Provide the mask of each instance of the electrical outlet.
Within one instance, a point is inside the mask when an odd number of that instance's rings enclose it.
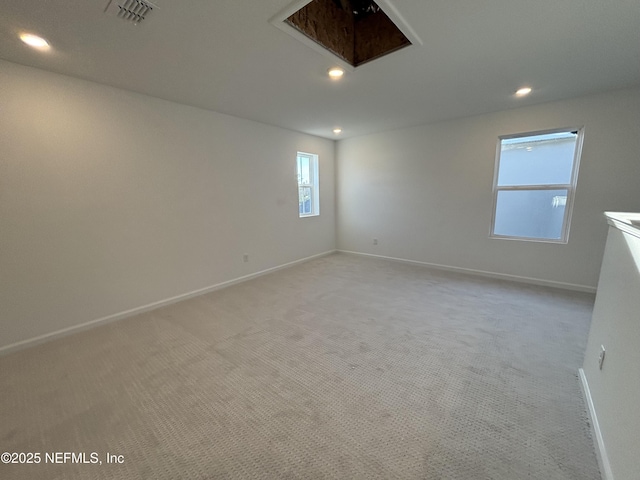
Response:
[[[245,263],[249,262],[249,255],[247,254],[243,254],[243,262],[245,262]]]
[[[599,369],[602,370],[604,361],[605,359],[605,347],[602,345],[601,344],[599,357],[598,362],[599,360]]]
[[[373,238],[373,245],[378,245],[378,240],[377,238]]]

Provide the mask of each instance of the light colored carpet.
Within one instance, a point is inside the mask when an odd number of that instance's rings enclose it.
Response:
[[[562,479],[595,480],[600,478],[577,376],[585,347],[593,300],[592,296],[442,272],[382,260],[335,254],[213,293],[15,353],[0,358],[0,452],[41,452],[43,459],[39,465],[0,465],[1,479],[323,479]],[[46,464],[43,452],[98,452],[103,465]],[[122,464],[104,464],[106,451],[125,456]]]

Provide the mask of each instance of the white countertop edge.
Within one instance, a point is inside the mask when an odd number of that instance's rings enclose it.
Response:
[[[609,225],[613,226],[624,232],[637,237],[640,238],[640,213],[620,212],[603,212]]]

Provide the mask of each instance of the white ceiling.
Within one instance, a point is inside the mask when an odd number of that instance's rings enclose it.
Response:
[[[560,99],[640,84],[640,0],[390,0],[424,44],[410,47],[357,68],[338,82],[330,81],[325,73],[334,62],[270,24],[269,20],[293,0],[156,0],[158,7],[144,22],[137,26],[103,13],[108,0],[0,0],[0,58],[11,61],[311,134],[334,139],[333,126],[343,127],[341,138]],[[53,48],[46,53],[31,49],[17,39],[20,31],[36,32],[49,40]],[[516,99],[512,92],[525,84],[535,88],[529,97]]]

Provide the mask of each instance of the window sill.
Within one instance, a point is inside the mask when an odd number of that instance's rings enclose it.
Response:
[[[564,244],[568,244],[568,239],[550,239],[530,237],[522,237],[512,236],[498,235],[490,234],[489,238],[493,239],[510,240],[529,242],[540,243]]]

